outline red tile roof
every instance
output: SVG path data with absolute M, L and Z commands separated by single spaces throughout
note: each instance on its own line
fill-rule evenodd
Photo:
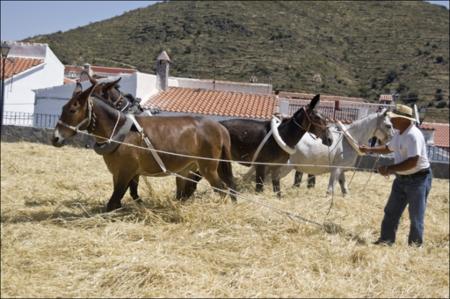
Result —
M 67 84 L 76 83 L 76 80 L 70 79 L 68 78 L 64 78 L 64 84 Z
M 379 99 L 380 103 L 381 101 L 392 102 L 393 100 L 393 96 L 390 94 L 383 94 L 381 95 L 380 95 Z
M 434 144 L 435 146 L 444 147 L 450 147 L 449 134 L 450 134 L 449 125 L 450 124 L 444 123 L 424 123 L 426 122 L 422 123 L 420 127 L 424 129 L 429 129 L 427 130 L 433 129 L 435 130 L 434 135 Z
M 161 92 L 147 100 L 143 105 L 145 108 L 158 107 L 163 111 L 176 112 L 193 113 L 222 116 L 251 118 L 268 119 L 274 114 L 277 103 L 274 95 L 267 95 L 253 94 L 238 92 L 185 88 L 171 87 L 165 91 Z
M 5 69 L 5 79 L 7 79 L 13 76 L 23 72 L 31 68 L 41 64 L 45 61 L 42 59 L 29 58 L 15 57 L 11 57 L 7 59 L 6 58 Z M 0 69 L 3 69 L 3 58 L 0 62 Z
M 279 97 L 281 98 L 296 99 L 306 100 L 310 100 L 317 94 L 306 93 L 288 92 L 284 91 L 280 91 L 279 93 Z M 346 101 L 361 102 L 365 102 L 366 100 L 362 98 L 341 96 L 329 95 L 321 94 L 320 97 L 321 101 Z
M 91 70 L 95 73 L 104 73 L 108 74 L 115 75 L 123 73 L 130 74 L 134 73 L 137 71 L 135 69 L 127 68 L 112 67 L 96 66 L 91 66 Z M 66 65 L 65 68 L 64 72 L 66 75 L 71 72 L 75 73 L 78 76 L 84 70 L 84 66 L 80 66 Z

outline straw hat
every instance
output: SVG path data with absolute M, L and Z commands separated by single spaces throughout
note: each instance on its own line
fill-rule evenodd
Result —
M 387 115 L 391 118 L 403 118 L 408 119 L 412 121 L 416 121 L 416 120 L 413 115 L 413 109 L 405 105 L 399 104 L 398 103 L 393 111 L 391 111 L 387 112 Z

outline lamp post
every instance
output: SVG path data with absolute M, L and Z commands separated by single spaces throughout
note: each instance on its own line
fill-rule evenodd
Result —
M 1 59 L 2 63 L 1 82 L 1 90 L 0 117 L 0 130 L 2 129 L 3 123 L 4 95 L 5 94 L 4 89 L 5 71 L 5 67 L 6 61 L 10 48 L 6 42 L 3 42 L 1 46 Z

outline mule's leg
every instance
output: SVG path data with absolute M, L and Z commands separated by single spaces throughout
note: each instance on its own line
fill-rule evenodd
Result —
M 198 162 L 199 166 L 200 174 L 209 182 L 212 187 L 225 191 L 225 192 L 222 192 L 218 190 L 214 190 L 215 192 L 219 192 L 221 193 L 221 197 L 225 197 L 227 192 L 226 191 L 227 190 L 225 182 L 221 179 L 218 173 L 218 162 L 216 161 L 210 161 L 204 160 Z
M 199 172 L 195 170 L 194 174 L 190 173 L 190 170 L 179 174 L 182 175 L 188 178 L 190 180 L 187 180 L 177 177 L 176 180 L 177 191 L 176 192 L 176 199 L 179 200 L 185 200 L 192 196 L 192 195 L 195 191 L 197 187 L 197 183 L 202 179 Z M 197 182 L 193 182 L 191 180 L 193 180 Z
M 125 176 L 121 175 L 123 176 L 114 176 L 114 190 L 112 195 L 108 203 L 107 202 L 106 211 L 108 212 L 117 209 L 121 207 L 121 200 L 123 197 L 133 177 L 129 177 Z
M 230 192 L 230 196 L 233 202 L 236 202 L 236 186 L 234 182 L 234 179 L 232 171 L 232 166 L 230 162 L 226 162 L 222 161 L 220 163 L 219 161 L 218 172 L 219 176 L 225 183 L 228 187 Z
M 345 177 L 345 173 L 346 172 L 342 171 L 339 176 L 339 182 L 341 190 L 341 191 L 343 195 L 344 196 L 348 194 L 348 188 Z
M 265 166 L 263 165 L 255 165 L 256 175 L 255 179 L 256 183 L 256 186 L 255 191 L 258 192 L 262 192 L 264 188 L 265 170 Z
M 316 182 L 316 178 L 315 175 L 309 174 L 308 175 L 307 188 L 312 188 L 314 187 Z
M 297 171 L 295 171 L 294 179 L 294 183 L 293 186 L 296 187 L 300 187 L 301 179 L 302 181 L 303 172 Z
M 138 193 L 139 176 L 137 175 L 131 180 L 129 184 L 130 194 L 133 199 L 134 200 L 139 203 L 142 203 L 142 201 L 139 196 Z
M 340 170 L 337 168 L 333 168 L 330 173 L 329 184 L 328 183 L 327 195 L 331 195 L 334 191 L 334 187 L 337 180 L 340 174 Z
M 273 191 L 277 196 L 280 200 L 281 196 L 280 179 L 280 167 L 269 167 L 272 179 Z

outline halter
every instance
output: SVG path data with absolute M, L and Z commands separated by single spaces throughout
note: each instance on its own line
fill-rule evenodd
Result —
M 328 127 L 329 126 L 319 124 L 316 122 L 312 121 L 311 117 L 310 116 L 307 112 L 305 108 L 305 107 L 300 108 L 304 111 L 304 115 L 305 114 L 308 121 L 308 125 L 306 129 L 300 124 L 295 120 L 295 117 L 292 117 L 292 119 L 295 125 L 296 125 L 301 129 L 309 133 L 309 130 L 313 124 L 318 127 L 323 129 L 327 129 Z M 311 137 L 313 137 L 313 139 L 317 139 L 317 137 L 310 133 Z
M 82 130 L 87 130 L 91 124 L 93 122 L 93 126 L 92 131 L 95 127 L 95 113 L 93 113 L 93 102 L 89 96 L 87 100 L 88 112 L 88 116 L 75 126 L 72 126 L 64 122 L 59 119 L 57 123 L 58 124 L 65 126 L 77 132 L 77 131 Z M 81 128 L 86 122 L 87 124 L 85 128 Z M 94 119 L 94 122 L 91 121 Z
M 118 106 L 119 103 L 125 98 L 119 90 L 119 96 L 117 100 L 113 102 L 113 106 L 117 109 L 119 110 L 119 108 L 121 112 L 123 112 L 130 106 L 130 102 L 127 100 L 126 99 L 124 107 L 120 108 Z

